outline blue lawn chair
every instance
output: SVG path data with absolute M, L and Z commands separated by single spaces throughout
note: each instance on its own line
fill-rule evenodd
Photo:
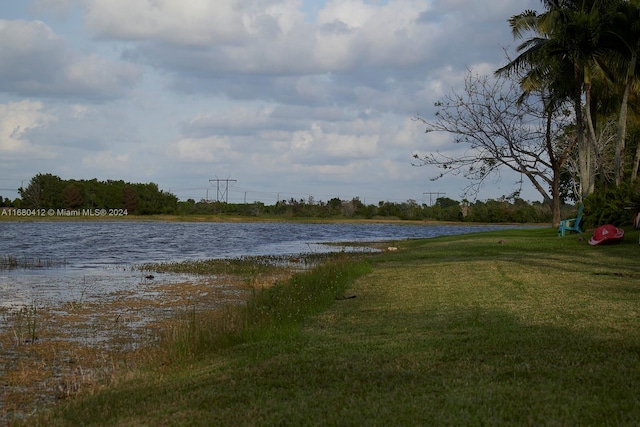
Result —
M 560 225 L 558 229 L 558 236 L 565 236 L 565 232 L 570 231 L 575 231 L 582 234 L 581 226 L 581 222 L 583 217 L 583 205 L 579 206 L 577 217 L 563 220 L 561 220 Z

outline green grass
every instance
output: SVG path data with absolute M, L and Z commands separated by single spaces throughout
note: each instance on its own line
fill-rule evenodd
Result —
M 223 259 L 190 260 L 178 262 L 150 263 L 137 265 L 133 268 L 143 271 L 180 273 L 210 275 L 235 275 L 250 279 L 261 274 L 275 274 L 291 268 L 305 269 L 323 262 L 332 257 L 332 253 L 307 253 L 296 256 L 286 255 L 260 256 L 251 256 Z
M 575 235 L 559 239 L 551 229 L 506 231 L 400 242 L 399 251 L 328 265 L 259 293 L 243 312 L 243 327 L 236 339 L 217 346 L 204 345 L 165 366 L 153 366 L 103 392 L 67 402 L 46 417 L 29 421 L 50 425 L 542 425 L 636 425 L 640 416 L 640 253 L 637 232 L 628 230 L 626 241 L 614 246 L 592 247 Z M 355 295 L 351 299 L 335 300 L 340 295 Z

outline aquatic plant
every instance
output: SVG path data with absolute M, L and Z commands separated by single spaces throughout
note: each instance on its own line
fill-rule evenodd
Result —
M 66 265 L 66 260 L 57 260 L 49 258 L 36 258 L 18 257 L 10 255 L 0 256 L 0 270 L 8 270 L 20 268 L 24 269 L 45 268 L 60 267 Z
M 161 273 L 181 273 L 203 275 L 238 275 L 244 277 L 250 277 L 260 274 L 271 274 L 292 269 L 304 269 L 318 264 L 332 257 L 331 253 L 304 253 L 296 255 L 281 255 L 247 256 L 234 258 L 218 259 L 192 260 L 163 263 L 150 263 L 135 265 L 134 269 L 142 271 L 149 271 Z
M 35 342 L 38 338 L 37 333 L 37 319 L 38 309 L 35 301 L 30 304 L 32 305 L 22 307 L 5 317 L 11 318 L 8 323 L 12 324 L 11 328 L 14 341 L 16 346 Z

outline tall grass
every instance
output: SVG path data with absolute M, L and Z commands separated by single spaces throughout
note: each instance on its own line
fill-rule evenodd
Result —
M 346 287 L 359 277 L 371 271 L 370 264 L 362 260 L 356 261 L 344 254 L 342 257 L 314 268 L 310 271 L 294 274 L 286 283 L 277 283 L 272 287 L 256 294 L 249 302 L 247 306 L 247 317 L 251 332 L 261 334 L 270 331 L 295 329 L 300 325 L 304 318 L 325 310 L 335 299 L 343 297 Z
M 191 358 L 221 350 L 238 343 L 272 337 L 275 333 L 288 335 L 297 333 L 306 317 L 323 311 L 337 298 L 343 297 L 346 287 L 358 278 L 371 270 L 371 264 L 363 260 L 356 260 L 348 254 L 339 254 L 324 263 L 307 270 L 296 273 L 286 280 L 281 280 L 270 286 L 252 290 L 252 295 L 244 305 L 226 306 L 222 310 L 198 311 L 195 306 L 186 308 L 179 316 L 161 341 L 161 355 L 175 361 L 187 361 Z

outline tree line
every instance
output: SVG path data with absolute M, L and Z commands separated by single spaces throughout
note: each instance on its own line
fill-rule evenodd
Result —
M 640 207 L 640 184 L 638 178 L 640 163 L 640 73 L 637 62 L 640 51 L 640 2 L 636 0 L 543 0 L 543 12 L 527 10 L 507 20 L 515 39 L 520 41 L 513 58 L 507 53 L 506 64 L 487 77 L 469 72 L 463 91 L 447 95 L 436 103 L 437 112 L 434 121 L 415 116 L 424 123 L 427 132 L 446 132 L 453 135 L 453 143 L 464 146 L 463 155 L 448 155 L 435 152 L 415 153 L 416 165 L 434 165 L 442 170 L 433 180 L 449 174 L 461 174 L 469 179 L 468 192 L 477 191 L 489 177 L 499 175 L 501 169 L 510 168 L 522 177 L 515 190 L 516 196 L 523 182 L 533 185 L 553 212 L 552 223 L 557 226 L 561 216 L 560 207 L 568 200 L 584 204 L 587 216 L 602 218 L 612 209 L 619 211 L 615 218 L 623 222 L 631 219 L 629 208 Z M 602 193 L 614 193 L 616 205 L 607 202 Z
M 531 203 L 521 199 L 509 200 L 503 197 L 497 200 L 477 201 L 473 202 L 465 201 L 460 202 L 446 197 L 438 198 L 433 205 L 419 204 L 414 200 L 398 203 L 380 200 L 377 204 L 365 204 L 357 197 L 350 200 L 332 199 L 328 201 L 317 201 L 312 198 L 282 200 L 273 205 L 266 205 L 260 202 L 239 204 L 216 201 L 212 202 L 204 200 L 197 202 L 192 199 L 178 203 L 178 215 L 230 215 L 259 217 L 368 219 L 387 218 L 418 221 L 423 220 L 492 223 L 549 223 L 551 218 L 551 212 L 546 204 L 538 202 Z M 566 207 L 568 213 L 572 207 Z
M 116 180 L 99 181 L 95 179 L 86 180 L 64 179 L 52 174 L 38 174 L 32 178 L 27 186 L 19 189 L 20 198 L 13 200 L 0 198 L 0 208 L 73 210 L 86 209 L 121 209 L 132 215 L 152 215 L 161 214 L 185 216 L 194 215 L 221 215 L 255 217 L 365 219 L 385 218 L 389 219 L 451 221 L 494 223 L 544 223 L 550 221 L 551 213 L 547 205 L 539 202 L 528 202 L 518 198 L 512 199 L 503 198 L 470 202 L 465 199 L 461 202 L 445 197 L 438 198 L 433 205 L 421 204 L 412 199 L 399 203 L 381 200 L 376 204 L 365 204 L 357 197 L 350 200 L 342 200 L 336 197 L 326 201 L 316 200 L 311 196 L 307 199 L 296 199 L 282 200 L 270 206 L 258 201 L 251 203 L 232 203 L 189 199 L 181 202 L 173 193 L 161 191 L 155 183 L 137 184 Z
M 57 176 L 50 174 L 38 174 L 32 178 L 27 186 L 18 190 L 20 198 L 10 203 L 11 207 L 29 209 L 121 209 L 130 214 L 146 215 L 157 214 L 171 214 L 176 212 L 178 200 L 176 196 L 170 193 L 159 190 L 158 185 L 154 183 L 129 183 L 119 180 L 98 181 L 97 179 L 83 180 L 68 179 L 64 180 Z

